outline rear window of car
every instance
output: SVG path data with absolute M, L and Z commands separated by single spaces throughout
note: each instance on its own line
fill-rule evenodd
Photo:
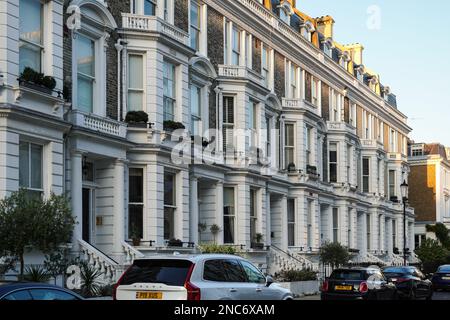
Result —
M 120 284 L 123 285 L 131 285 L 137 283 L 159 283 L 171 286 L 183 286 L 186 280 L 190 267 L 192 266 L 192 262 L 187 260 L 175 260 L 166 259 L 156 260 L 135 260 L 131 268 L 124 275 Z
M 223 282 L 245 282 L 247 281 L 245 273 L 241 266 L 237 260 L 227 259 L 219 259 L 217 260 L 209 260 L 205 262 L 204 267 L 203 279 L 208 281 Z
M 357 270 L 336 270 L 338 271 L 333 271 L 330 277 L 331 280 L 364 280 L 366 279 L 366 275 L 365 271 Z

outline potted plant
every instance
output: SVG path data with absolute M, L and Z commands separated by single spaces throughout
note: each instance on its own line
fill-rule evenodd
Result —
M 287 168 L 288 172 L 291 173 L 296 172 L 296 167 L 295 163 L 289 163 L 288 167 Z
M 132 239 L 133 246 L 137 247 L 140 246 L 141 238 L 138 230 L 137 227 L 133 225 L 132 230 L 130 235 L 131 241 Z
M 143 111 L 129 111 L 126 116 L 125 118 L 125 122 L 130 126 L 139 127 L 147 127 L 148 122 L 149 118 L 147 113 Z
M 183 242 L 181 240 L 177 239 L 170 239 L 168 242 L 168 246 L 171 247 L 181 247 L 183 246 Z
M 214 237 L 214 241 L 216 242 L 216 238 L 217 234 L 221 231 L 220 227 L 216 224 L 212 224 L 210 228 L 210 232 L 212 233 Z
M 262 243 L 263 238 L 264 238 L 263 234 L 259 233 L 257 233 L 254 238 L 255 242 L 251 244 L 251 247 L 254 249 L 263 250 L 264 248 L 264 243 Z

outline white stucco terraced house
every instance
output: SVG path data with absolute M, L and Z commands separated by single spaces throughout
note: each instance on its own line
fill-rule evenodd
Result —
M 73 254 L 82 253 L 113 279 L 132 258 L 172 251 L 191 252 L 200 243 L 214 242 L 235 246 L 264 270 L 273 273 L 285 268 L 318 268 L 318 250 L 325 241 L 336 241 L 354 250 L 353 261 L 393 264 L 402 260 L 392 251 L 403 244 L 403 223 L 407 224 L 408 245 L 414 248 L 414 209 L 408 208 L 407 221 L 403 221 L 403 206 L 398 202 L 401 182 L 408 180 L 407 137 L 411 130 L 390 89 L 380 83 L 380 76 L 363 66 L 363 47 L 359 45 L 344 46 L 333 40 L 333 19 L 329 16 L 313 19 L 295 8 L 295 1 L 218 0 L 74 0 L 70 1 L 4 0 L 0 7 L 0 198 L 22 187 L 43 195 L 68 193 L 77 222 L 73 239 Z M 199 153 L 203 141 L 213 152 L 195 163 L 173 161 L 172 152 L 179 137 L 169 129 L 180 123 L 185 126 L 184 137 L 202 136 L 192 148 Z M 17 79 L 26 66 L 56 78 L 56 88 L 50 94 Z M 149 125 L 129 125 L 124 121 L 129 111 L 145 111 L 149 117 Z M 184 247 L 169 247 L 167 240 L 180 239 Z M 133 247 L 132 236 L 142 238 L 140 244 Z M 209 232 L 212 225 L 220 227 L 217 235 Z M 254 246 L 258 234 L 264 247 Z M 39 261 L 38 253 L 28 261 Z

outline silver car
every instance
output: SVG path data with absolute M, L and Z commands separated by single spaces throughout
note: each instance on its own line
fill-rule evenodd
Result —
M 275 283 L 271 277 L 265 277 L 258 268 L 248 261 L 238 256 L 205 254 L 192 256 L 185 255 L 161 256 L 136 260 L 120 278 L 114 289 L 113 296 L 114 300 L 293 300 L 293 293 Z

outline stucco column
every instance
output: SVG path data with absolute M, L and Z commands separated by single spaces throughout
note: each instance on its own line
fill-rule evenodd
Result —
M 115 162 L 114 171 L 114 198 L 113 202 L 114 208 L 113 231 L 114 229 L 113 238 L 113 251 L 114 255 L 119 256 L 123 256 L 123 251 L 122 244 L 125 239 L 125 200 L 124 195 L 125 189 L 124 185 L 125 171 L 125 161 L 120 159 Z
M 217 233 L 216 238 L 215 240 L 217 244 L 222 245 L 224 242 L 224 234 L 223 230 L 224 224 L 224 218 L 223 214 L 224 210 L 224 189 L 223 182 L 219 181 L 216 184 L 216 219 L 215 223 L 219 226 L 220 230 L 218 234 Z
M 265 237 L 264 241 L 267 246 L 270 246 L 271 244 L 271 199 L 269 191 L 267 189 L 266 194 L 266 221 L 265 219 L 266 225 L 266 230 Z
M 379 249 L 378 247 L 379 252 L 384 251 L 386 250 L 385 245 L 385 237 L 386 233 L 385 226 L 385 215 L 383 214 L 382 213 L 379 217 L 379 226 L 380 230 L 379 231 L 380 239 L 378 239 L 379 241 Z
M 393 239 L 393 232 L 392 219 L 388 218 L 387 220 L 386 218 L 386 235 L 387 239 L 386 243 L 387 247 L 386 249 L 390 255 L 393 253 L 393 246 L 394 248 Z
M 190 181 L 190 220 L 189 218 L 190 224 L 190 241 L 198 245 L 199 235 L 198 229 L 199 217 L 198 193 L 198 178 L 194 176 L 191 176 Z
M 74 251 L 78 250 L 78 240 L 82 240 L 82 217 L 83 213 L 82 194 L 82 153 L 78 151 L 73 151 L 71 154 L 71 191 L 70 189 L 71 196 L 71 200 L 72 214 L 75 218 L 76 222 L 73 233 L 73 237 Z
M 288 248 L 288 211 L 287 196 L 283 196 L 281 200 L 281 216 L 282 220 L 281 227 L 281 246 L 283 250 L 287 250 Z

